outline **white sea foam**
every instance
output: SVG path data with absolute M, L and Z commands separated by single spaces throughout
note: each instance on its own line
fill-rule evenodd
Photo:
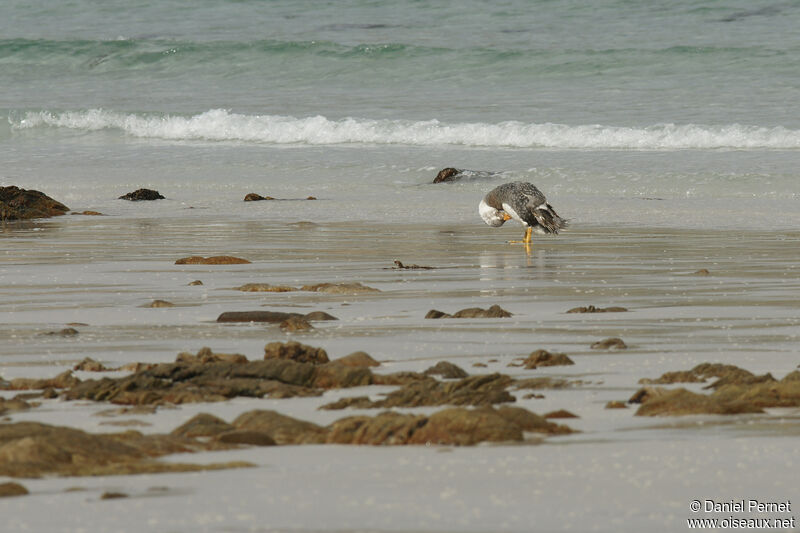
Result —
M 53 127 L 87 131 L 118 130 L 135 137 L 174 140 L 230 141 L 278 144 L 328 145 L 335 144 L 390 144 L 424 146 L 444 145 L 459 146 L 525 148 L 670 150 L 679 149 L 800 149 L 800 131 L 779 127 L 763 127 L 734 124 L 717 126 L 662 124 L 640 127 L 522 123 L 517 121 L 494 123 L 444 123 L 437 120 L 420 121 L 350 118 L 331 120 L 323 116 L 299 118 L 275 115 L 247 115 L 216 109 L 189 117 L 181 116 L 128 114 L 97 109 L 87 111 L 53 112 L 28 112 L 22 120 L 11 120 L 12 127 L 18 129 Z

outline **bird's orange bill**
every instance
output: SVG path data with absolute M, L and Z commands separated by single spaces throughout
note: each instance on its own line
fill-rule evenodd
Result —
M 507 213 L 505 212 L 504 211 L 502 216 L 504 221 L 507 221 L 511 219 L 512 217 Z

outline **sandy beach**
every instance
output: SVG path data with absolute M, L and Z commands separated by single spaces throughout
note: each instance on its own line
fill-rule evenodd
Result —
M 258 360 L 268 342 L 293 340 L 324 348 L 334 360 L 361 349 L 381 363 L 373 373 L 420 372 L 440 361 L 453 362 L 471 375 L 498 372 L 517 379 L 548 377 L 573 382 L 569 387 L 534 391 L 511 390 L 518 406 L 539 414 L 565 409 L 578 417 L 558 420 L 576 433 L 532 438 L 522 444 L 484 444 L 476 447 L 297 445 L 171 455 L 166 460 L 187 463 L 249 461 L 255 468 L 190 473 L 19 480 L 32 495 L 0 500 L 8 531 L 81 531 L 91 515 L 91 530 L 212 531 L 639 531 L 644 528 L 683 530 L 687 519 L 706 515 L 689 511 L 690 500 L 755 498 L 782 501 L 797 497 L 792 468 L 798 458 L 793 439 L 800 431 L 797 408 L 768 408 L 764 414 L 635 417 L 636 405 L 607 410 L 608 401 L 628 402 L 644 379 L 710 362 L 730 364 L 779 379 L 797 368 L 798 320 L 796 298 L 800 285 L 795 259 L 800 234 L 795 231 L 716 231 L 576 225 L 558 237 L 539 238 L 530 249 L 504 241 L 518 236 L 518 228 L 497 231 L 480 225 L 276 222 L 205 219 L 201 227 L 194 217 L 150 218 L 72 216 L 5 225 L 0 313 L 3 379 L 54 377 L 88 356 L 111 368 L 132 362 L 165 363 L 205 347 Z M 267 409 L 324 426 L 348 415 L 376 415 L 374 409 L 319 410 L 320 406 L 344 397 L 367 396 L 377 400 L 395 387 L 373 386 L 328 390 L 320 397 L 277 399 L 242 398 L 157 408 L 154 413 L 114 417 L 143 433 L 168 433 L 198 413 L 211 413 L 228 422 L 252 409 Z M 8 415 L 8 421 L 34 421 L 102 433 L 116 431 L 99 412 L 114 407 L 108 403 L 38 398 L 39 407 Z M 215 322 L 223 311 L 327 311 L 339 320 L 315 323 L 311 332 L 284 333 L 276 324 Z M 235 288 L 253 282 L 296 287 L 320 282 L 357 282 L 380 291 L 361 294 L 327 294 L 312 292 L 243 292 Z M 425 319 L 431 308 L 447 312 L 496 305 L 514 314 L 511 318 Z M 538 348 L 567 354 L 575 365 L 527 369 L 515 365 Z M 243 265 L 175 265 L 177 259 L 191 255 L 232 255 L 252 261 Z M 589 346 L 610 336 L 624 339 L 627 350 L 596 350 Z M 566 313 L 574 307 L 626 307 L 617 313 Z M 440 407 L 397 408 L 397 412 L 431 414 Z M 70 325 L 79 332 L 73 336 L 49 335 Z M 432 269 L 396 269 L 395 260 Z M 147 308 L 156 299 L 170 301 L 175 307 Z M 76 371 L 78 379 L 96 379 L 99 373 Z M 100 495 L 120 492 L 128 497 L 106 501 Z M 707 382 L 680 385 L 700 393 Z M 2 391 L 10 399 L 20 391 Z

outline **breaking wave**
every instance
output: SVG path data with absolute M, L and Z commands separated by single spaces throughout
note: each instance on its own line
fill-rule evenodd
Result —
M 800 149 L 800 131 L 779 127 L 766 127 L 735 124 L 725 125 L 661 124 L 644 127 L 631 127 L 596 125 L 572 125 L 511 121 L 495 123 L 446 123 L 435 120 L 422 121 L 351 118 L 332 120 L 322 116 L 300 118 L 276 115 L 247 115 L 216 109 L 192 116 L 129 114 L 99 109 L 83 111 L 49 112 L 26 112 L 22 118 L 8 118 L 12 129 L 60 128 L 88 132 L 105 130 L 121 132 L 132 137 L 181 141 L 239 142 L 284 145 L 336 145 L 340 144 L 373 145 L 447 146 L 517 148 L 644 150 L 716 149 Z

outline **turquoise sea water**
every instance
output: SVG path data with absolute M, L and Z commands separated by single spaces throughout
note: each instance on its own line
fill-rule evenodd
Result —
M 397 1 L 294 2 L 286 1 L 77 1 L 64 3 L 7 1 L 0 8 L 0 127 L 0 147 L 4 154 L 0 182 L 44 189 L 96 204 L 126 185 L 147 184 L 197 193 L 192 202 L 223 186 L 237 190 L 263 184 L 263 190 L 308 186 L 347 190 L 350 199 L 371 193 L 362 185 L 417 192 L 444 165 L 506 172 L 503 179 L 528 179 L 577 210 L 594 198 L 660 197 L 666 200 L 745 198 L 768 200 L 793 223 L 800 186 L 797 175 L 800 152 L 800 3 L 700 2 L 679 1 L 661 5 L 614 0 L 589 3 L 569 1 L 449 2 Z M 461 185 L 452 202 L 472 201 L 488 184 Z M 740 216 L 720 217 L 721 225 L 742 223 Z

